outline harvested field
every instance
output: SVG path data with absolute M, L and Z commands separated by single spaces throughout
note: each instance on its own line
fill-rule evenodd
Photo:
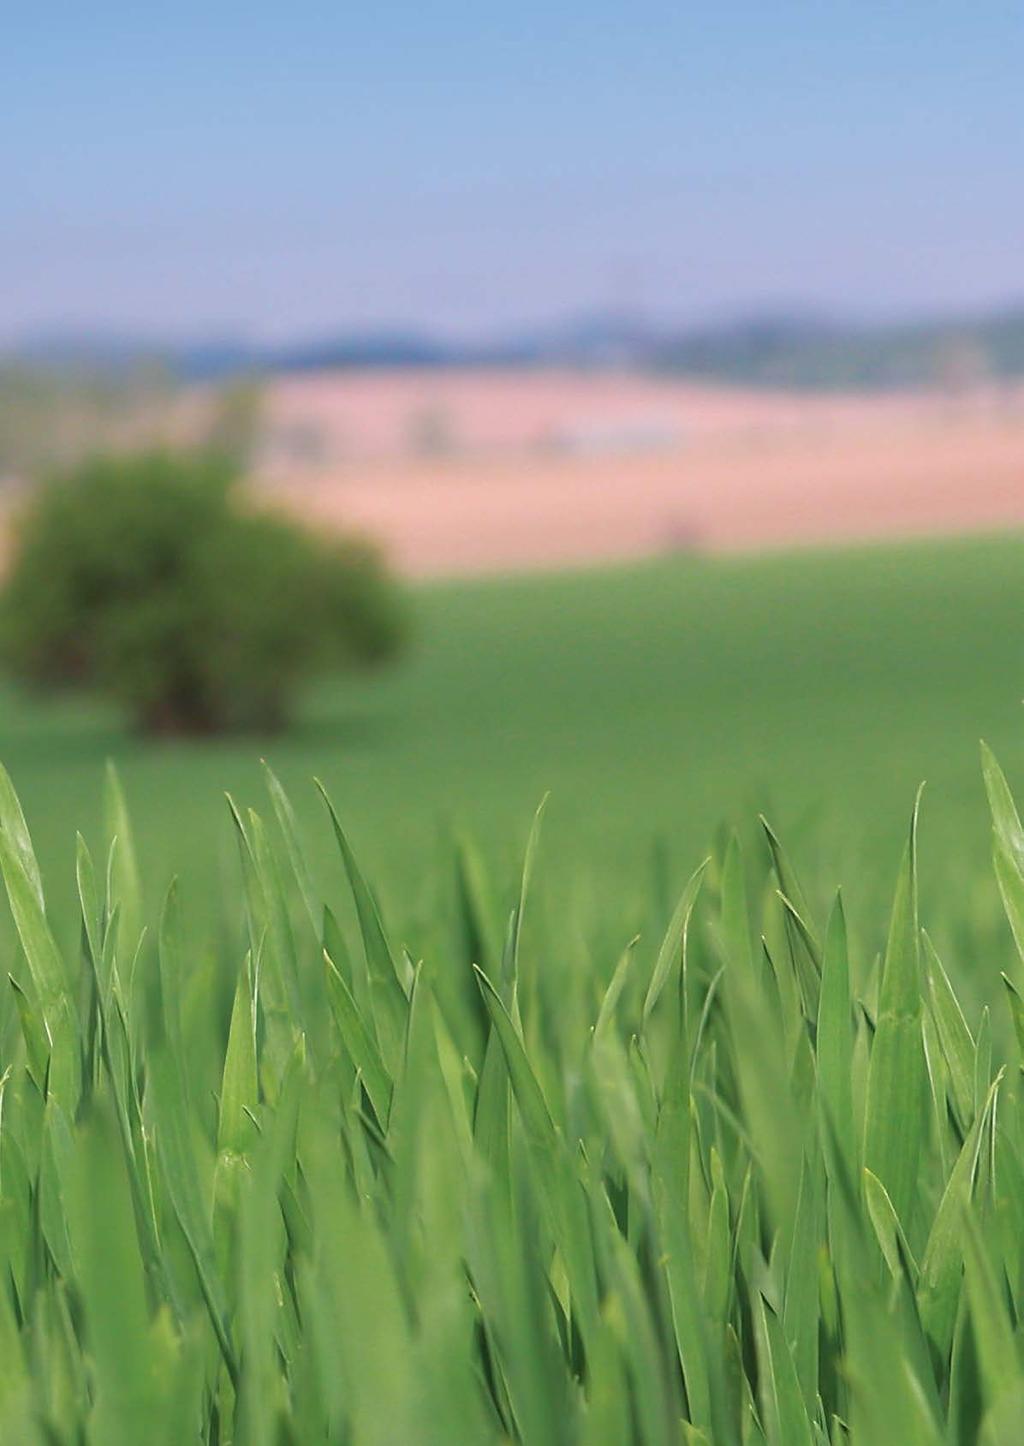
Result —
M 421 373 L 294 376 L 271 384 L 268 395 L 268 443 L 260 472 L 265 486 L 313 518 L 363 529 L 382 540 L 401 569 L 412 575 L 460 574 L 573 564 L 693 549 L 717 551 L 810 542 L 994 529 L 1024 524 L 1024 388 L 990 388 L 968 395 L 806 395 L 746 391 L 608 373 L 523 372 Z

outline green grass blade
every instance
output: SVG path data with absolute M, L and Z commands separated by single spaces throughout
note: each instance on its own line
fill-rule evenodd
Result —
M 922 1323 L 940 1358 L 946 1359 L 951 1345 L 960 1296 L 960 1286 L 963 1257 L 963 1224 L 973 1193 L 985 1120 L 994 1103 L 999 1085 L 998 1079 L 991 1087 L 985 1106 L 976 1116 L 947 1182 L 931 1225 L 921 1264 L 921 1276 L 918 1299 Z
M 709 860 L 704 860 L 690 877 L 677 904 L 659 949 L 643 1006 L 643 1021 L 646 1023 L 656 1004 L 668 979 L 673 966 L 685 951 L 687 933 L 691 917 Z
M 982 741 L 981 747 L 982 770 L 994 831 L 999 842 L 1018 873 L 1024 873 L 1024 832 L 1006 779 L 995 757 L 987 744 Z
M 853 1066 L 853 1023 L 851 1002 L 846 922 L 841 897 L 838 893 L 828 921 L 822 958 L 822 973 L 817 1030 L 817 1069 L 822 1102 L 851 1177 L 857 1176 L 858 1156 L 852 1090 Z
M 864 1191 L 868 1214 L 884 1259 L 895 1282 L 902 1277 L 905 1262 L 909 1265 L 912 1276 L 916 1279 L 918 1272 L 901 1224 L 885 1187 L 871 1171 L 865 1168 L 863 1172 Z
M 752 1303 L 754 1334 L 757 1350 L 762 1418 L 765 1424 L 769 1446 L 813 1446 L 810 1424 L 804 1405 L 791 1353 L 781 1324 L 774 1310 L 758 1291 Z
M 218 1152 L 244 1156 L 252 1144 L 255 1132 L 253 1120 L 259 1101 L 256 1042 L 256 1023 L 254 1003 L 249 976 L 249 960 L 248 955 L 237 980 L 221 1083 L 217 1144 Z
M 527 1135 L 535 1147 L 546 1153 L 554 1154 L 558 1144 L 556 1129 L 542 1090 L 511 1018 L 496 990 L 480 968 L 475 969 L 484 1001 L 503 1053 L 513 1090 Z
M 261 760 L 264 778 L 289 861 L 297 883 L 303 903 L 316 936 L 320 936 L 320 914 L 310 872 L 300 840 L 297 821 L 292 804 L 276 775 L 266 761 Z
M 962 1128 L 968 1128 L 975 1111 L 974 1085 L 975 1067 L 975 1043 L 944 968 L 926 931 L 922 935 L 930 989 L 933 1014 L 949 1075 L 955 1105 Z M 990 1082 L 986 1077 L 985 1090 Z
M 190 1136 L 190 1118 L 178 1062 L 171 1056 L 166 1040 L 153 1046 L 147 1084 L 147 1098 L 151 1101 L 156 1133 L 156 1146 L 169 1199 L 190 1251 L 201 1291 L 225 1365 L 233 1382 L 238 1382 L 238 1367 L 229 1327 L 226 1297 L 217 1266 L 208 1205 L 204 1203 L 197 1168 L 193 1141 Z
M 1014 982 L 1003 972 L 1001 977 L 1007 999 L 1019 1052 L 1024 1057 L 1024 999 Z
M 120 905 L 120 952 L 127 957 L 135 950 L 143 927 L 144 912 L 140 871 L 126 801 L 118 772 L 112 760 L 108 760 L 105 777 L 104 804 L 107 834 L 112 846 L 113 897 Z
M 548 799 L 546 794 L 537 808 L 530 829 L 524 854 L 518 901 L 514 914 L 511 937 L 511 945 L 503 961 L 504 977 L 503 982 L 514 985 L 518 978 L 521 938 L 526 906 L 539 842 L 541 827 Z
M 603 996 L 593 1033 L 593 1040 L 595 1044 L 613 1024 L 616 1010 L 626 984 L 636 945 L 640 937 L 635 935 L 620 955 L 611 979 Z
M 982 1433 L 982 1440 L 1008 1443 L 1013 1439 L 1007 1432 L 1012 1423 L 1019 1437 L 1020 1421 L 1019 1409 L 1024 1400 L 1024 1373 L 1019 1342 L 1007 1307 L 1006 1294 L 995 1270 L 978 1221 L 968 1213 L 963 1219 L 966 1290 L 985 1401 L 988 1430 Z
M 397 1070 L 404 1042 L 407 998 L 411 980 L 394 955 L 387 937 L 376 902 L 364 878 L 330 799 L 322 784 L 317 780 L 317 786 L 325 802 L 354 899 L 366 958 L 376 1023 L 383 1058 L 389 1070 Z
M 899 874 L 880 989 L 878 1018 L 869 1063 L 864 1154 L 865 1165 L 881 1181 L 906 1232 L 918 1187 L 918 1165 L 926 1132 L 927 1080 L 921 1028 L 922 1001 L 918 941 L 916 846 L 918 806 L 915 802 L 910 833 Z
M 323 956 L 325 961 L 328 996 L 341 1040 L 361 1078 L 382 1129 L 386 1131 L 390 1112 L 392 1092 L 392 1080 L 374 1040 L 358 1009 L 352 994 L 330 957 L 325 951 Z
M 72 1115 L 77 1106 L 81 1087 L 81 1044 L 77 1005 L 70 986 L 69 976 L 42 909 L 37 892 L 8 831 L 0 829 L 0 863 L 14 920 L 31 975 L 50 1052 L 49 1089 Z
M 18 859 L 41 912 L 45 909 L 43 890 L 40 872 L 32 844 L 27 824 L 18 798 L 7 770 L 0 763 L 0 829 L 7 837 L 14 856 Z
M 67 1203 L 81 1277 L 82 1301 L 96 1376 L 96 1399 L 92 1415 L 90 1438 L 114 1446 L 135 1446 L 151 1437 L 159 1421 L 159 1382 L 153 1377 L 149 1323 L 143 1266 L 139 1250 L 123 1155 L 119 1147 L 114 1122 L 107 1108 L 99 1107 L 78 1134 L 73 1188 Z

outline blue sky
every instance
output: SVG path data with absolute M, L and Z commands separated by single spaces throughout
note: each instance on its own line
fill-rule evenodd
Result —
M 468 331 L 618 305 L 690 319 L 798 304 L 864 315 L 1024 299 L 1024 8 L 1020 4 L 742 0 L 625 4 L 602 0 L 324 4 L 178 0 L 168 7 L 77 1 L 10 9 L 0 50 L 0 338 L 69 325 L 184 334 L 213 331 L 279 336 L 399 322 Z

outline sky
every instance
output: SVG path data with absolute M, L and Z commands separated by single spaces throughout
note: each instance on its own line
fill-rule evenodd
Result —
M 981 0 L 858 0 L 674 0 L 518 0 L 312 3 L 308 0 L 179 0 L 161 7 L 111 0 L 6 7 L 0 65 L 0 341 L 63 330 L 278 339 L 384 326 L 433 328 L 464 334 L 612 309 L 685 322 L 792 307 L 853 315 L 903 315 L 1024 300 L 1024 5 Z

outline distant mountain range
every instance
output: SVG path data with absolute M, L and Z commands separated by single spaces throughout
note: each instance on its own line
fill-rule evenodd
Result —
M 187 381 L 222 380 L 249 374 L 287 373 L 343 368 L 514 366 L 622 367 L 747 385 L 810 389 L 866 388 L 891 389 L 937 384 L 959 390 L 987 379 L 1024 377 L 1024 303 L 983 314 L 934 317 L 914 322 L 862 323 L 796 314 L 763 315 L 693 328 L 664 326 L 612 313 L 579 318 L 565 325 L 496 334 L 478 341 L 455 341 L 424 331 L 385 330 L 334 333 L 280 345 L 264 345 L 228 338 L 172 344 L 117 335 L 49 334 L 10 349 L 0 360 L 30 368 L 114 373 L 152 365 Z

